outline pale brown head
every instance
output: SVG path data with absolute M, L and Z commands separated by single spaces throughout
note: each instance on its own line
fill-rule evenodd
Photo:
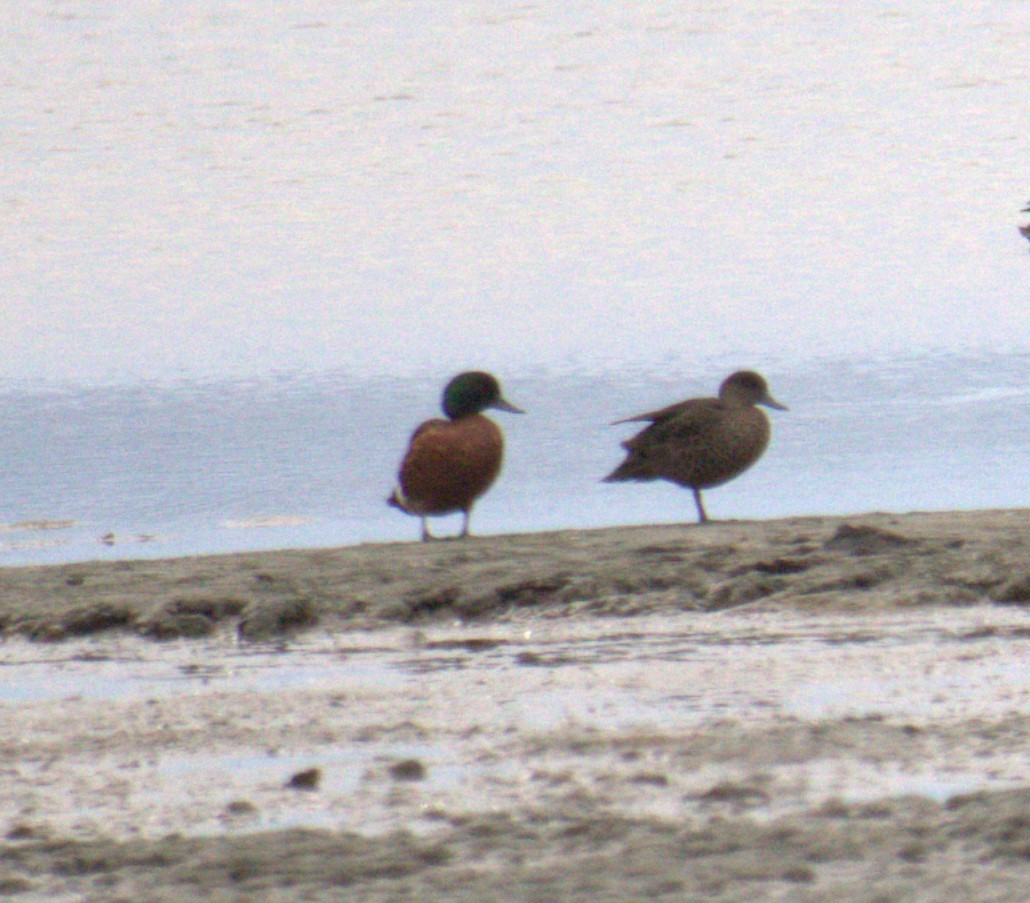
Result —
M 787 410 L 787 408 L 772 397 L 764 377 L 753 371 L 736 371 L 727 377 L 720 386 L 719 397 L 722 401 L 736 405 L 748 406 L 761 405 L 778 410 Z

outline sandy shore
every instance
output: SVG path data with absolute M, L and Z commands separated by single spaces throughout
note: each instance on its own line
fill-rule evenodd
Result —
M 1030 510 L 1011 510 L 635 528 L 480 538 L 461 543 L 369 545 L 351 548 L 1 570 L 0 891 L 20 899 L 183 899 L 541 900 L 566 899 L 1014 900 L 1030 896 L 1030 685 L 1026 666 L 1030 625 Z

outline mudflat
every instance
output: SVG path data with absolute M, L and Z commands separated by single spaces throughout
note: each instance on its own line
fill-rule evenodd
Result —
M 637 900 L 646 898 L 741 900 L 1012 900 L 1030 897 L 1030 548 L 1030 511 L 1024 509 L 619 528 L 404 544 L 0 570 L 0 892 L 21 899 Z

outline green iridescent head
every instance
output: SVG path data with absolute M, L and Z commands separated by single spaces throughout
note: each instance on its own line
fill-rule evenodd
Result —
M 455 376 L 444 389 L 442 405 L 445 414 L 452 420 L 478 413 L 488 408 L 492 408 L 513 413 L 525 413 L 520 409 L 503 398 L 498 380 L 491 374 L 480 371 L 468 371 Z

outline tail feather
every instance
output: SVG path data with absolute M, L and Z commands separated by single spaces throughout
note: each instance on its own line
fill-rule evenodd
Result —
M 639 462 L 630 457 L 628 458 L 607 476 L 602 479 L 602 482 L 646 481 L 655 479 L 654 475 L 641 468 Z

